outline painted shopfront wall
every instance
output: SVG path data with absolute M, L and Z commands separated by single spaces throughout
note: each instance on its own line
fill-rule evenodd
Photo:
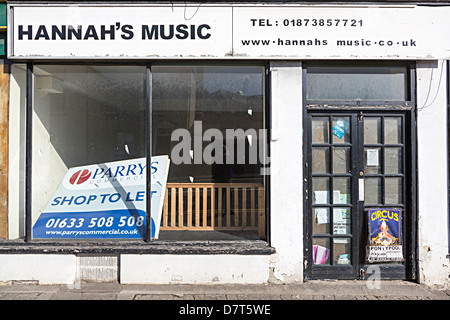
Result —
M 9 167 L 8 238 L 2 245 L 1 282 L 30 277 L 44 283 L 75 283 L 82 259 L 101 259 L 118 270 L 121 283 L 261 283 L 269 281 L 293 282 L 319 278 L 365 279 L 374 266 L 382 278 L 421 281 L 431 285 L 448 286 L 447 93 L 447 64 L 450 54 L 450 41 L 442 30 L 450 30 L 450 7 L 409 5 L 371 6 L 256 3 L 175 4 L 137 4 L 53 3 L 46 5 L 8 1 L 8 55 L 11 77 L 9 99 L 9 160 L 20 159 Z M 56 274 L 50 275 L 25 268 L 9 272 L 11 266 L 26 260 L 62 266 Z M 90 239 L 89 245 L 81 245 L 80 239 Z M 19 250 L 7 249 L 10 242 Z

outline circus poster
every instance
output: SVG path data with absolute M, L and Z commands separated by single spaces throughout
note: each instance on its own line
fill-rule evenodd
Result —
M 401 261 L 403 260 L 402 239 L 402 213 L 401 209 L 395 208 L 373 208 L 367 210 L 368 218 L 368 231 L 369 236 L 367 249 L 367 259 L 369 263 L 382 262 L 390 262 Z

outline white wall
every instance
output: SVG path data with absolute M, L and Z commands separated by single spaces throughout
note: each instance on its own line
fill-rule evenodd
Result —
M 46 254 L 0 254 L 0 283 L 14 281 L 37 281 L 41 284 L 73 284 L 76 279 L 77 270 L 76 255 Z
M 266 255 L 169 255 L 131 255 L 126 254 L 120 256 L 120 282 L 124 284 L 168 284 L 172 283 L 185 284 L 220 284 L 225 283 L 248 284 L 266 283 L 269 278 L 269 264 L 270 256 Z
M 447 154 L 447 81 L 445 61 L 418 61 L 417 66 L 417 106 L 418 110 L 417 121 L 418 161 L 418 239 L 419 261 L 419 274 L 420 282 L 430 286 L 443 287 L 449 287 L 449 276 L 450 272 L 449 261 L 445 256 L 449 253 L 448 242 L 448 189 L 447 182 L 448 176 L 447 167 L 448 163 Z
M 302 281 L 303 277 L 303 195 L 302 124 L 302 66 L 300 62 L 273 62 L 271 66 L 271 91 L 272 125 L 271 156 L 270 162 L 271 196 L 270 202 L 271 210 L 270 224 L 271 236 L 271 244 L 278 253 L 272 257 L 273 267 L 273 274 L 276 280 L 288 282 L 297 281 Z
M 68 254 L 0 254 L 0 284 L 15 281 L 35 281 L 41 284 L 56 284 L 79 285 L 82 280 L 115 281 L 114 274 L 119 267 L 120 273 L 119 279 L 122 284 L 225 284 L 229 283 L 244 284 L 260 284 L 269 282 L 269 273 L 270 255 L 175 255 L 171 254 L 163 255 L 148 254 L 142 255 L 126 254 L 120 256 L 119 261 L 116 257 L 100 256 L 79 256 Z

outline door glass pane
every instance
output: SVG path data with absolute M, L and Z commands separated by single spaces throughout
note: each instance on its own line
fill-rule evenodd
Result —
M 351 173 L 351 148 L 349 147 L 334 147 L 333 150 L 333 173 Z
M 364 144 L 380 144 L 381 142 L 381 118 L 377 117 L 365 117 L 364 120 Z
M 314 238 L 313 241 L 313 263 L 316 264 L 327 264 L 329 263 L 330 253 L 330 239 L 326 238 Z
M 333 241 L 333 264 L 344 265 L 350 264 L 351 262 L 351 240 L 348 238 L 334 238 Z
M 321 134 L 320 139 L 316 139 L 317 144 L 326 141 L 330 144 L 320 146 L 316 145 L 311 146 L 313 163 L 312 170 L 314 174 L 312 182 L 313 190 L 312 227 L 314 264 L 351 265 L 352 252 L 358 252 L 358 245 L 352 237 L 357 235 L 366 238 L 361 232 L 366 231 L 366 225 L 360 230 L 355 229 L 352 223 L 352 214 L 359 214 L 353 206 L 352 199 L 353 186 L 357 181 L 351 180 L 358 177 L 364 185 L 364 206 L 368 207 L 383 206 L 396 206 L 403 203 L 404 183 L 404 169 L 403 158 L 405 151 L 403 132 L 403 118 L 396 116 L 373 116 L 369 113 L 364 115 L 364 122 L 362 126 L 355 126 L 351 129 L 351 121 L 355 121 L 356 113 L 350 116 L 341 116 L 337 113 L 328 116 L 329 123 L 325 117 L 317 118 L 323 120 L 319 130 Z M 352 171 L 360 164 L 352 162 L 355 157 L 360 160 L 364 158 L 364 169 L 363 174 L 351 175 Z M 351 148 L 358 146 L 363 137 L 363 151 Z M 355 130 L 354 135 L 352 140 L 351 130 Z
M 351 234 L 351 208 L 345 207 L 347 208 L 333 208 L 333 234 Z
M 382 200 L 381 193 L 381 178 L 377 177 L 366 177 L 365 180 L 364 192 L 365 194 L 365 204 L 368 205 L 377 204 L 381 204 Z
M 314 209 L 313 224 L 313 234 L 325 234 L 325 233 L 329 234 L 330 232 L 330 208 L 326 207 L 315 207 Z
M 351 202 L 351 178 L 349 177 L 334 177 L 333 180 L 333 204 L 350 204 Z
M 312 151 L 312 173 L 328 173 L 329 171 L 329 148 L 325 147 L 325 148 L 314 147 Z
M 402 138 L 402 124 L 401 120 L 403 120 L 399 117 L 386 117 L 384 120 L 384 124 L 385 144 L 401 144 Z
M 350 143 L 350 136 L 351 132 L 350 123 L 350 117 L 333 117 L 332 120 L 332 143 L 336 144 L 337 143 Z
M 346 65 L 340 62 L 308 63 L 307 72 L 307 99 L 314 100 L 367 100 L 400 101 L 407 99 L 407 67 L 399 63 L 365 63 L 358 66 L 354 65 Z
M 329 178 L 313 178 L 313 195 L 314 193 L 313 202 L 315 204 L 329 204 L 330 202 L 329 192 L 330 188 L 329 182 Z
M 364 148 L 364 172 L 367 174 L 377 174 L 381 173 L 381 148 L 378 148 L 373 147 L 369 148 Z
M 329 121 L 328 117 L 314 117 L 312 120 L 312 143 L 329 143 Z
M 385 150 L 385 174 L 398 174 L 402 173 L 402 148 L 398 147 L 386 147 Z
M 400 204 L 403 202 L 402 199 L 402 178 L 398 177 L 386 177 L 385 180 L 385 203 L 388 204 Z

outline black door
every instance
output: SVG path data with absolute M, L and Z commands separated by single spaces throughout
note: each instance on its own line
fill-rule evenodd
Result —
M 380 273 L 381 278 L 404 279 L 410 277 L 411 263 L 410 258 L 410 239 L 408 235 L 411 230 L 411 188 L 406 188 L 412 184 L 411 173 L 411 147 L 406 138 L 409 127 L 408 113 L 386 113 L 353 111 L 349 112 L 327 112 L 309 112 L 307 116 L 307 143 L 305 192 L 307 216 L 305 250 L 307 277 L 317 279 L 325 278 L 346 279 L 357 279 L 364 278 L 368 266 L 375 266 Z M 367 250 L 369 227 L 368 209 L 381 209 L 395 208 L 400 214 L 401 227 L 399 239 L 402 261 L 369 263 Z

